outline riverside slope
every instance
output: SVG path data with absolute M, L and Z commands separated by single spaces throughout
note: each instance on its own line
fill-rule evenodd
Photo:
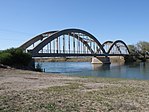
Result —
M 113 112 L 120 111 L 138 111 L 140 112 L 149 111 L 149 81 L 139 80 L 114 79 L 107 78 L 85 77 L 72 77 L 60 75 L 35 72 L 22 70 L 12 69 L 2 69 L 1 67 L 0 72 L 0 111 L 4 112 L 15 111 L 23 111 L 54 112 L 60 112 L 58 111 L 67 112 L 75 111 L 78 112 L 89 112 L 93 111 L 98 112 L 102 111 L 106 112 L 113 111 Z

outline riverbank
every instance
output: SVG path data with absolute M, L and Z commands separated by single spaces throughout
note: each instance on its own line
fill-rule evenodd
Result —
M 51 58 L 53 57 L 49 58 L 50 57 L 46 58 L 34 58 L 35 62 L 92 62 L 92 57 L 59 57 L 53 58 L 55 57 Z M 111 63 L 120 63 L 118 62 L 124 63 L 125 61 L 124 57 L 122 56 L 111 56 L 110 59 Z M 146 62 L 149 62 L 149 59 L 146 59 Z M 141 62 L 141 60 L 136 60 L 137 62 Z
M 1 67 L 0 72 L 0 111 L 8 112 L 11 111 L 27 111 L 58 112 L 60 111 L 65 112 L 77 111 L 88 112 L 94 111 L 96 112 L 103 111 L 107 112 L 111 111 L 115 112 L 116 111 L 149 111 L 149 81 L 139 80 L 112 79 L 108 78 L 84 77 L 72 77 L 67 76 L 43 73 L 29 71 L 13 69 L 2 69 Z
M 70 58 L 66 57 L 68 58 L 62 57 L 58 57 L 56 58 L 34 58 L 35 60 L 35 62 L 91 62 L 91 57 L 81 57 L 71 58 L 73 57 Z

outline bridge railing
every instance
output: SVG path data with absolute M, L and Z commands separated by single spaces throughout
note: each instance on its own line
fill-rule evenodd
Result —
M 97 53 L 92 53 L 88 50 L 84 51 L 80 51 L 68 50 L 61 50 L 47 49 L 43 49 L 38 52 L 40 53 L 63 53 L 72 54 L 70 53 L 75 54 L 95 54 Z

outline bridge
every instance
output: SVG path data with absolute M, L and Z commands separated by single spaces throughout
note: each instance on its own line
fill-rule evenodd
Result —
M 115 56 L 128 56 L 130 53 L 128 48 L 126 44 L 121 40 L 111 41 L 107 41 L 102 44 L 90 33 L 86 31 L 79 29 L 66 29 L 58 31 L 53 31 L 45 32 L 36 36 L 23 44 L 23 45 L 20 46 L 20 48 L 27 52 L 30 52 L 33 57 L 60 57 L 79 56 L 90 56 L 99 57 L 104 56 L 102 57 Z

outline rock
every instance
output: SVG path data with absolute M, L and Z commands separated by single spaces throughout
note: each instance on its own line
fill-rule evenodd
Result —
M 6 68 L 7 69 L 12 68 L 6 65 L 0 64 L 0 68 Z

